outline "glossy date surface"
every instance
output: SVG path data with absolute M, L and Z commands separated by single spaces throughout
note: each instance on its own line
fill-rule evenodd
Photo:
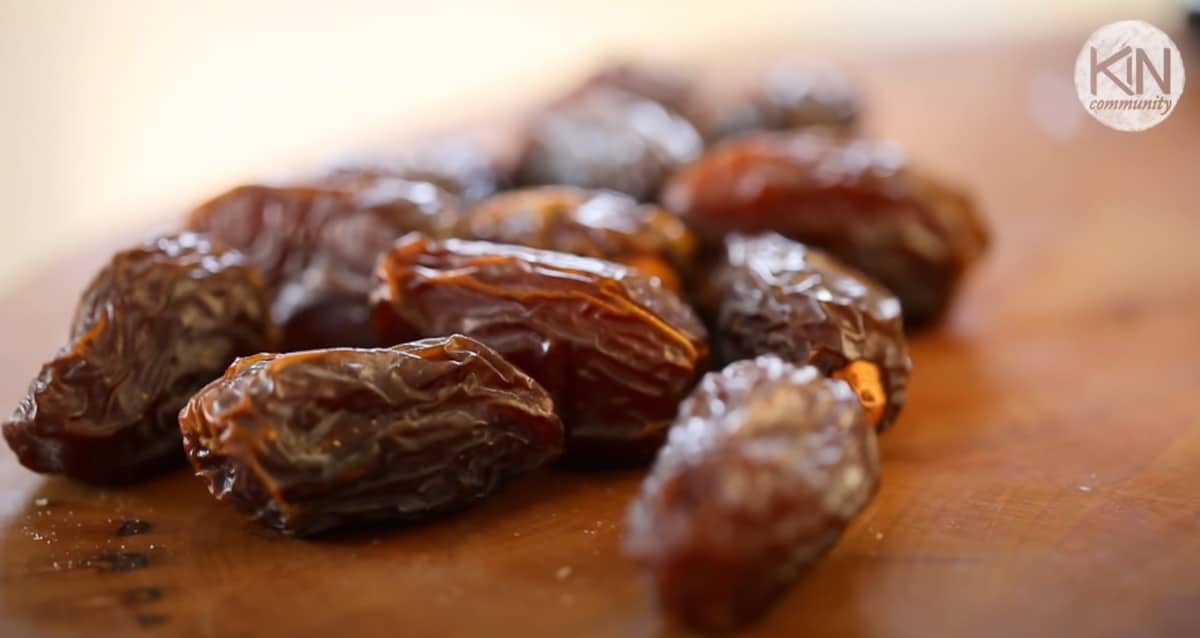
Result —
M 445 232 L 457 222 L 458 201 L 431 183 L 384 177 L 350 186 L 336 187 L 299 186 L 277 187 L 255 185 L 238 187 L 198 207 L 187 219 L 188 229 L 206 232 L 242 251 L 253 265 L 264 273 L 271 293 L 273 318 L 283 328 L 283 349 L 287 351 L 334 346 L 376 346 L 370 328 L 367 301 L 375 259 L 397 238 L 413 230 L 436 234 Z
M 709 354 L 705 329 L 691 309 L 656 280 L 612 262 L 512 245 L 452 239 L 438 242 L 414 233 L 399 241 L 381 261 L 373 299 L 376 331 L 388 343 L 442 334 L 463 333 L 489 345 L 540 382 L 551 393 L 568 434 L 567 454 L 572 462 L 584 464 L 618 464 L 644 461 L 657 448 L 678 404 L 700 374 Z
M 618 192 L 563 186 L 545 186 L 510 191 L 490 198 L 464 214 L 454 236 L 461 238 L 515 244 L 619 262 L 636 268 L 648 275 L 658 277 L 665 287 L 680 291 L 682 277 L 691 267 L 696 247 L 695 237 L 676 216 L 657 206 L 641 204 L 629 196 Z
M 905 402 L 911 366 L 903 328 L 900 303 L 892 293 L 859 272 L 847 267 L 822 250 L 807 247 L 774 233 L 749 236 L 734 233 L 725 239 L 723 257 L 713 272 L 712 282 L 719 305 L 716 312 L 716 350 L 722 361 L 734 361 L 772 353 L 794 363 L 814 365 L 825 374 L 846 380 L 857 392 L 872 423 L 881 431 L 893 424 Z
M 698 157 L 703 147 L 703 139 L 690 121 L 658 102 L 609 86 L 596 86 L 588 90 L 545 109 L 533 116 L 516 175 L 517 184 L 525 186 L 555 184 L 609 189 L 627 193 L 642 202 L 653 199 L 661 185 L 674 170 Z
M 308 535 L 365 523 L 420 519 L 460 509 L 490 494 L 504 482 L 556 458 L 563 446 L 563 429 L 547 393 L 538 384 L 488 347 L 460 335 L 408 343 L 385 349 L 333 349 L 284 354 L 264 354 L 238 360 L 221 378 L 197 393 L 178 417 L 186 451 L 197 473 L 217 499 L 227 501 L 261 523 L 290 534 Z
M 452 138 L 417 141 L 402 146 L 360 152 L 336 159 L 317 182 L 334 187 L 361 187 L 381 179 L 396 178 L 408 181 L 431 183 L 469 203 L 480 201 L 505 187 L 511 179 L 507 171 L 488 149 L 470 140 Z
M 795 366 L 771 355 L 733 363 L 719 372 L 709 373 L 682 406 L 666 443 L 629 511 L 624 550 L 647 570 L 661 605 L 671 616 L 690 627 L 707 631 L 726 630 L 751 622 L 762 614 L 800 573 L 835 543 L 846 525 L 869 503 L 878 486 L 879 462 L 875 434 L 851 388 L 840 380 L 826 379 L 812 366 Z
M 234 358 L 271 348 L 273 341 L 265 290 L 261 278 L 237 252 L 218 247 L 202 235 L 185 234 L 163 237 L 119 253 L 87 286 L 76 310 L 67 345 L 42 367 L 29 392 L 3 427 L 4 436 L 24 465 L 38 472 L 61 473 L 83 482 L 126 483 L 144 479 L 183 461 L 176 415 L 192 393 L 219 375 Z
M 888 287 L 901 299 L 907 328 L 929 326 L 944 315 L 965 272 L 981 257 L 987 246 L 987 232 L 973 204 L 965 195 L 913 170 L 898 149 L 890 144 L 866 140 L 852 140 L 816 131 L 754 134 L 719 144 L 673 178 L 664 189 L 662 201 L 667 208 L 681 215 L 702 237 L 715 242 L 730 231 L 774 231 L 825 250 Z

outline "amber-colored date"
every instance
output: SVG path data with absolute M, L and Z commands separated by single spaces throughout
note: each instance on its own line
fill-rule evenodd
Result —
M 674 170 L 696 158 L 703 148 L 703 140 L 693 125 L 685 118 L 657 102 L 610 86 L 599 85 L 545 109 L 534 116 L 518 167 L 516 179 L 519 185 L 561 184 L 622 191 L 644 202 L 653 198 L 661 185 Z
M 216 377 L 236 357 L 273 347 L 266 293 L 260 276 L 234 251 L 218 248 L 205 236 L 184 234 L 162 238 L 117 254 L 86 288 L 75 313 L 68 344 L 42 369 L 11 418 L 2 426 L 5 438 L 24 465 L 38 472 L 61 473 L 83 482 L 126 483 L 146 478 L 183 461 L 176 415 L 192 393 Z
M 824 378 L 814 366 L 797 367 L 771 355 L 733 363 L 718 373 L 709 373 L 682 406 L 666 443 L 629 512 L 624 549 L 648 571 L 661 604 L 670 615 L 692 628 L 710 631 L 729 629 L 755 620 L 802 571 L 835 543 L 847 523 L 867 505 L 878 487 L 879 463 L 875 434 L 851 388 L 842 381 Z
M 381 176 L 349 187 L 290 187 L 240 186 L 195 209 L 187 221 L 187 228 L 208 233 L 242 251 L 265 274 L 272 298 L 272 316 L 283 329 L 283 349 L 288 351 L 335 346 L 375 346 L 370 328 L 367 301 L 375 259 L 397 238 L 413 230 L 439 234 L 454 226 L 459 207 L 455 199 L 431 184 Z
M 373 294 L 375 327 L 383 340 L 394 343 L 432 335 L 462 333 L 479 339 L 534 377 L 550 392 L 567 429 L 567 453 L 575 463 L 608 464 L 643 461 L 657 448 L 681 398 L 692 385 L 707 361 L 708 348 L 704 326 L 681 300 L 655 280 L 615 263 L 561 253 L 479 241 L 449 240 L 438 242 L 416 234 L 402 238 L 380 262 L 377 288 Z
M 856 390 L 873 424 L 881 431 L 892 425 L 904 404 L 911 366 L 904 334 L 900 303 L 894 295 L 858 271 L 850 269 L 819 249 L 811 248 L 773 233 L 755 236 L 731 235 L 726 237 L 723 256 L 712 274 L 711 283 L 720 302 L 716 314 L 716 350 L 725 362 L 774 353 L 793 363 L 814 365 L 825 374 L 846 380 Z
M 188 457 L 215 497 L 226 500 L 261 523 L 295 535 L 308 535 L 348 526 L 381 521 L 419 519 L 462 508 L 490 494 L 505 481 L 536 468 L 558 456 L 563 446 L 563 428 L 544 389 L 485 345 L 459 335 L 399 345 L 389 349 L 331 349 L 281 355 L 263 354 L 239 360 L 221 378 L 197 393 L 178 417 Z
M 697 240 L 676 216 L 657 206 L 640 204 L 631 197 L 614 191 L 592 190 L 563 186 L 547 186 L 511 191 L 490 198 L 465 214 L 455 234 L 459 238 L 516 244 L 620 262 L 659 279 L 668 289 L 680 291 L 682 274 L 690 270 Z
M 962 194 L 914 171 L 894 146 L 866 140 L 848 140 L 832 134 L 808 131 L 757 134 L 720 144 L 675 176 L 665 188 L 662 202 L 706 238 L 715 241 L 728 232 L 772 230 L 826 250 L 884 284 L 901 299 L 907 328 L 919 328 L 935 322 L 944 314 L 965 272 L 978 260 L 986 248 L 987 237 L 983 223 L 971 202 Z

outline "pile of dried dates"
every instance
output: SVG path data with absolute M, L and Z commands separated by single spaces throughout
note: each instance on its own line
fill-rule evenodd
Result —
M 967 196 L 912 166 L 893 144 L 859 137 L 860 97 L 846 78 L 824 69 L 776 68 L 751 87 L 718 95 L 697 77 L 628 65 L 605 69 L 530 116 L 520 129 L 521 150 L 506 157 L 464 139 L 436 140 L 341 159 L 293 181 L 237 187 L 194 208 L 173 232 L 120 252 L 85 288 L 64 347 L 42 368 L 2 433 L 27 468 L 101 484 L 134 483 L 188 462 L 214 495 L 261 523 L 293 535 L 316 535 L 361 524 L 442 516 L 485 498 L 513 478 L 551 464 L 599 469 L 653 464 L 629 512 L 625 549 L 647 572 L 665 610 L 688 627 L 713 631 L 739 627 L 759 616 L 802 570 L 828 550 L 876 492 L 881 472 L 876 437 L 900 419 L 911 370 L 904 332 L 932 327 L 945 315 L 964 276 L 987 248 L 987 230 Z

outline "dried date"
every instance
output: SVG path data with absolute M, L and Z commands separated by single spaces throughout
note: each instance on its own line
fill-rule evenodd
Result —
M 691 122 L 659 103 L 610 86 L 596 86 L 580 94 L 551 106 L 536 115 L 531 122 L 526 143 L 518 164 L 516 179 L 519 185 L 561 184 L 622 191 L 644 202 L 653 198 L 661 185 L 674 170 L 696 158 L 703 148 L 703 140 Z
M 894 295 L 861 273 L 847 267 L 825 253 L 773 233 L 756 236 L 730 235 L 725 240 L 723 257 L 710 278 L 720 303 L 716 315 L 716 350 L 726 362 L 772 353 L 796 364 L 812 364 L 827 375 L 846 380 L 857 392 L 871 421 L 881 431 L 892 425 L 904 403 L 911 368 L 903 328 L 900 303 Z
M 681 285 L 681 275 L 690 269 L 697 242 L 687 227 L 675 216 L 657 206 L 640 204 L 631 197 L 612 191 L 593 190 L 561 186 L 547 186 L 505 192 L 485 201 L 464 215 L 455 235 L 460 238 L 515 244 L 614 261 L 634 267 L 648 275 L 658 277 L 665 287 L 678 292 Z
M 273 345 L 265 290 L 260 275 L 248 266 L 239 253 L 214 246 L 208 238 L 193 233 L 161 238 L 115 255 L 84 291 L 72 324 L 68 345 L 44 366 L 11 418 L 2 426 L 5 438 L 24 465 L 38 472 L 61 473 L 83 482 L 124 483 L 144 479 L 183 461 L 176 415 L 192 393 L 221 374 L 235 357 L 261 351 Z
M 739 95 L 719 109 L 706 131 L 707 139 L 718 139 L 755 131 L 796 129 L 817 126 L 850 132 L 856 129 L 860 117 L 861 107 L 857 89 L 845 75 L 831 68 L 819 67 L 780 66 L 770 69 L 757 86 Z
M 694 123 L 702 120 L 700 93 L 701 86 L 692 76 L 679 70 L 626 62 L 622 62 L 603 67 L 593 74 L 575 90 L 566 96 L 567 101 L 586 94 L 597 87 L 614 88 L 658 103 L 674 112 L 684 116 Z
M 319 182 L 336 187 L 362 187 L 381 179 L 396 178 L 410 181 L 429 182 L 469 203 L 480 201 L 506 187 L 510 179 L 500 161 L 482 145 L 466 139 L 446 138 L 417 142 L 398 148 L 386 148 L 349 155 L 333 162 Z
M 709 355 L 705 329 L 688 306 L 656 280 L 614 263 L 561 253 L 480 241 L 448 240 L 439 242 L 414 234 L 400 240 L 379 264 L 377 288 L 373 294 L 375 327 L 382 340 L 393 343 L 439 334 L 464 333 L 490 346 L 540 382 L 550 393 L 567 430 L 567 454 L 575 464 L 616 464 L 644 461 L 657 448 L 680 400 L 696 380 Z
M 664 189 L 663 204 L 683 217 L 704 239 L 717 240 L 728 232 L 772 230 L 827 251 L 884 284 L 900 298 L 908 329 L 932 325 L 944 314 L 963 276 L 987 248 L 987 232 L 972 202 L 961 193 L 928 178 L 910 168 L 902 154 L 891 145 L 865 140 L 847 140 L 831 134 L 808 131 L 758 134 L 725 142 L 707 152 L 701 159 L 676 175 Z
M 814 366 L 797 367 L 771 355 L 733 363 L 718 373 L 709 373 L 682 406 L 667 441 L 629 512 L 624 549 L 647 570 L 664 609 L 687 626 L 709 631 L 730 629 L 756 619 L 802 571 L 835 543 L 846 525 L 871 501 L 879 481 L 879 462 L 875 434 L 852 390 L 842 381 L 824 378 Z
M 188 229 L 206 232 L 242 251 L 265 274 L 271 294 L 273 319 L 283 328 L 283 349 L 288 351 L 339 346 L 376 346 L 370 328 L 367 301 L 375 259 L 397 238 L 413 230 L 436 234 L 447 232 L 457 222 L 458 201 L 432 184 L 393 178 L 379 178 L 366 182 L 338 187 L 273 187 L 257 185 L 236 188 L 195 209 L 187 220 Z
M 221 378 L 197 393 L 178 417 L 188 457 L 216 499 L 226 500 L 261 523 L 295 535 L 309 535 L 343 527 L 383 521 L 420 519 L 460 509 L 490 494 L 504 482 L 556 458 L 563 446 L 563 428 L 544 389 L 491 349 L 471 339 L 458 335 L 399 345 L 389 349 L 331 349 L 281 355 L 263 354 L 239 360 Z

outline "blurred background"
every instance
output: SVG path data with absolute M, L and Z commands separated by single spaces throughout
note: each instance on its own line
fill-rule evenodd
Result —
M 1177 31 L 1184 15 L 1182 0 L 1019 0 L 984 2 L 916 0 L 888 3 L 775 1 L 767 0 L 654 2 L 619 0 L 591 3 L 533 0 L 483 2 L 218 0 L 198 3 L 175 0 L 0 0 L 0 295 L 41 268 L 101 238 L 130 235 L 238 181 L 288 170 L 345 148 L 514 110 L 548 96 L 603 60 L 633 56 L 674 63 L 729 62 L 762 50 L 846 53 L 906 49 L 941 50 L 1078 35 L 1079 40 L 1108 21 L 1137 18 Z

